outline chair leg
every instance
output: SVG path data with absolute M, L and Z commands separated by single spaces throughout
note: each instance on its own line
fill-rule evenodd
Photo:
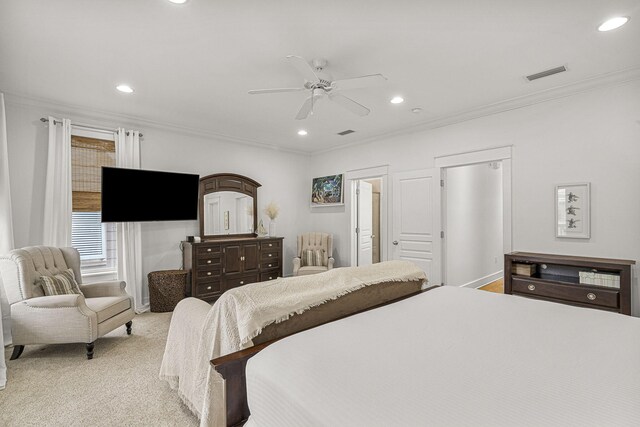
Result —
M 15 360 L 19 358 L 22 353 L 24 349 L 24 345 L 18 345 L 14 346 L 13 352 L 10 358 L 10 360 Z
M 94 352 L 94 342 L 92 342 L 86 344 L 86 351 L 87 359 L 90 360 L 93 358 Z
M 126 328 L 127 335 L 131 335 L 132 331 L 132 321 L 130 321 L 125 324 Z

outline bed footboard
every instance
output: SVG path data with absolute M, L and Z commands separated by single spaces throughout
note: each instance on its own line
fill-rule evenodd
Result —
M 241 426 L 247 421 L 250 414 L 247 397 L 246 382 L 246 365 L 249 359 L 265 348 L 285 337 L 280 337 L 246 349 L 213 359 L 211 363 L 216 371 L 221 374 L 225 381 L 226 419 L 227 426 Z M 438 287 L 439 286 L 433 286 L 422 290 L 411 293 L 402 297 L 395 299 L 361 310 L 346 315 L 332 321 L 340 320 L 351 316 L 403 300 Z M 305 332 L 303 330 L 295 333 Z

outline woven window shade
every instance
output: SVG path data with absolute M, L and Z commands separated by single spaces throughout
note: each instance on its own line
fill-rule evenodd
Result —
M 113 141 L 77 136 L 72 136 L 71 140 L 72 152 L 72 203 L 74 212 L 101 212 L 101 169 L 103 166 L 110 167 L 115 167 L 115 142 Z

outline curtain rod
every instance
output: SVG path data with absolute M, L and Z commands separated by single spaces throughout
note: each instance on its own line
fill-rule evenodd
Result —
M 107 133 L 116 132 L 119 130 L 115 129 L 111 130 L 82 124 L 72 124 L 72 126 L 79 128 L 83 128 L 91 130 L 99 131 Z M 63 122 L 62 121 L 58 119 L 54 119 L 53 121 L 54 125 L 60 124 Z M 40 118 L 40 121 L 44 123 L 49 122 L 49 119 L 42 117 L 44 118 Z M 139 135 L 142 139 L 143 135 L 144 134 L 140 133 L 139 134 Z M 127 130 L 126 134 L 129 135 L 129 133 Z

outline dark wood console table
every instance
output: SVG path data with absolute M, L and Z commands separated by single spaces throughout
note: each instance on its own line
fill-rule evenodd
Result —
M 635 261 L 612 259 L 544 254 L 521 252 L 515 252 L 505 255 L 504 276 L 505 293 L 579 306 L 618 312 L 627 315 L 631 315 L 631 268 Z

